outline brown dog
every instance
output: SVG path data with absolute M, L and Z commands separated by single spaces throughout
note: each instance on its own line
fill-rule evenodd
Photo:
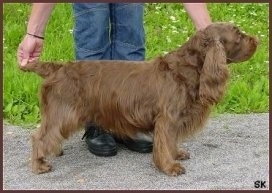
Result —
M 246 61 L 253 55 L 257 46 L 257 39 L 242 33 L 235 25 L 224 23 L 215 23 L 198 32 L 182 46 L 176 50 L 150 61 L 82 61 L 59 64 L 47 62 L 32 63 L 20 69 L 35 72 L 44 78 L 40 97 L 42 119 L 40 128 L 32 137 L 32 165 L 34 173 L 44 173 L 50 170 L 52 166 L 44 159 L 51 153 L 59 154 L 61 141 L 68 138 L 73 133 L 83 127 L 88 122 L 93 122 L 110 132 L 121 137 L 133 137 L 138 132 L 154 132 L 153 160 L 156 166 L 162 171 L 169 175 L 185 174 L 185 170 L 177 160 L 186 159 L 190 157 L 188 153 L 178 148 L 177 144 L 183 139 L 193 134 L 204 126 L 209 114 L 212 105 L 218 103 L 224 93 L 229 73 L 227 63 Z

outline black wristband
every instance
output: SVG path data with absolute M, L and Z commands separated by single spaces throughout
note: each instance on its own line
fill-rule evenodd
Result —
M 27 33 L 27 34 L 36 38 L 38 38 L 44 40 L 44 37 L 35 35 L 33 34 Z

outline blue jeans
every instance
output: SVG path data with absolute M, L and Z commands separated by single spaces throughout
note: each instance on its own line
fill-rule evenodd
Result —
M 78 60 L 144 60 L 145 56 L 145 37 L 143 23 L 143 17 L 144 5 L 136 3 L 74 3 L 73 7 L 75 18 L 74 36 L 75 44 L 75 52 L 77 61 Z

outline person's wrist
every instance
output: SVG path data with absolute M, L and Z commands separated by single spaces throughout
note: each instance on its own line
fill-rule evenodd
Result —
M 44 36 L 33 34 L 35 33 L 31 33 L 27 32 L 27 36 L 28 35 L 32 37 L 37 38 L 43 40 L 44 40 Z
M 40 39 L 44 38 L 44 29 L 43 25 L 34 23 L 32 22 L 31 21 L 28 25 L 27 30 L 26 29 L 27 34 L 33 37 L 35 37 Z M 38 38 L 40 37 L 42 37 L 42 38 Z

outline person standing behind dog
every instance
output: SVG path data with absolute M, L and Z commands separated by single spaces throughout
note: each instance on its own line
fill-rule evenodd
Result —
M 75 19 L 74 35 L 76 60 L 145 60 L 145 39 L 143 22 L 144 4 L 136 3 L 74 3 L 73 8 Z M 22 66 L 26 65 L 30 62 L 38 60 L 43 49 L 44 34 L 46 26 L 55 3 L 33 3 L 31 13 L 27 27 L 27 33 L 18 47 L 18 51 L 17 55 L 18 63 Z M 86 137 L 86 141 L 90 152 L 99 156 L 113 156 L 117 154 L 116 140 L 126 145 L 127 149 L 143 153 L 152 152 L 152 140 L 149 140 L 141 134 L 134 139 L 121 140 L 116 138 L 105 132 L 98 126 L 92 123 L 86 123 L 86 130 L 83 138 Z M 204 29 L 207 26 L 212 23 L 205 3 L 183 3 L 184 7 L 195 26 L 196 30 Z

